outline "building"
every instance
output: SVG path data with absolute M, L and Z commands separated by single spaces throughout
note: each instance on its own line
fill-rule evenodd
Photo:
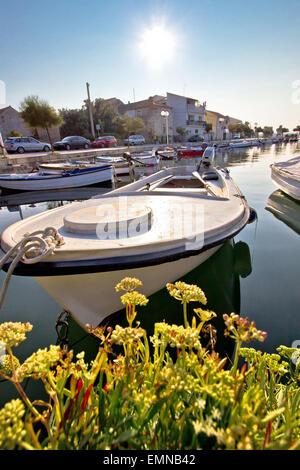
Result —
M 149 97 L 148 99 L 132 103 L 124 104 L 119 104 L 118 109 L 119 113 L 122 115 L 127 113 L 133 117 L 138 117 L 142 119 L 145 125 L 145 129 L 139 132 L 140 134 L 145 135 L 146 141 L 150 142 L 154 141 L 164 143 L 167 141 L 167 134 L 170 142 L 172 141 L 173 131 L 173 121 L 172 108 L 164 101 L 156 100 L 152 97 Z M 167 118 L 161 115 L 162 110 L 170 112 Z
M 46 129 L 39 128 L 31 129 L 23 120 L 17 110 L 15 110 L 12 106 L 8 106 L 0 109 L 0 131 L 4 140 L 8 137 L 12 131 L 16 131 L 23 136 L 33 136 L 42 141 L 48 142 L 48 135 Z M 49 132 L 52 142 L 60 140 L 60 135 L 59 128 L 50 128 Z
M 173 118 L 174 134 L 177 133 L 176 130 L 179 127 L 183 128 L 185 132 L 187 137 L 191 137 L 193 135 L 199 135 L 200 137 L 204 137 L 206 125 L 205 118 L 206 112 L 205 105 L 200 103 L 197 99 L 187 97 L 167 92 L 166 103 L 172 110 Z
M 212 128 L 211 132 L 214 140 L 222 140 L 231 139 L 232 135 L 228 128 L 229 123 L 241 123 L 242 121 L 238 119 L 223 115 L 223 114 L 209 110 L 206 110 L 206 122 L 211 124 Z

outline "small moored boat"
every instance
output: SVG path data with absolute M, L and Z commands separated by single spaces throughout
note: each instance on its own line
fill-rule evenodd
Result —
M 101 157 L 96 157 L 96 161 L 104 164 L 105 163 L 113 166 L 115 170 L 115 172 L 117 176 L 124 175 L 128 175 L 130 172 L 130 162 L 126 160 L 126 159 L 122 157 L 104 156 L 99 156 Z
M 274 183 L 284 192 L 295 199 L 300 200 L 300 155 L 287 161 L 275 163 L 271 165 L 271 177 Z
M 244 140 L 240 141 L 232 142 L 228 145 L 232 148 L 239 148 L 248 147 L 252 146 L 251 142 Z
M 204 144 L 203 146 L 193 147 L 182 147 L 177 150 L 177 156 L 179 159 L 182 158 L 199 157 L 203 155 L 206 148 Z
M 58 189 L 85 186 L 105 182 L 112 181 L 113 174 L 111 165 L 97 165 L 51 164 L 46 169 L 46 164 L 42 164 L 40 168 L 39 172 L 14 174 L 0 174 L 0 188 L 16 191 L 24 191 Z

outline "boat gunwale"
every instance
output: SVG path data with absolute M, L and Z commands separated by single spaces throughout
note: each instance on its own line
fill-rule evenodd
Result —
M 205 243 L 205 237 L 203 246 L 199 249 L 187 250 L 185 243 L 173 248 L 150 253 L 115 257 L 111 259 L 105 258 L 98 258 L 54 261 L 44 261 L 34 264 L 27 264 L 20 262 L 15 266 L 14 275 L 38 277 L 56 276 L 73 275 L 115 271 L 157 265 L 175 261 L 197 255 L 219 245 L 220 245 L 233 238 L 247 225 L 250 215 L 250 209 L 245 199 L 241 198 L 244 208 L 244 213 L 238 228 L 228 233 L 224 236 L 217 238 L 213 241 Z M 9 268 L 11 262 L 6 262 L 2 268 L 6 273 Z M 188 198 L 196 196 L 188 194 Z M 225 199 L 216 197 L 215 199 Z

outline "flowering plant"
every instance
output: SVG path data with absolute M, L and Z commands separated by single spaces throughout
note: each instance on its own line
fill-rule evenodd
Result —
M 278 354 L 266 354 L 251 348 L 241 348 L 242 342 L 263 341 L 267 334 L 257 329 L 254 323 L 235 314 L 224 315 L 226 333 L 236 344 L 233 366 L 213 350 L 216 338 L 213 326 L 209 322 L 216 316 L 214 312 L 197 307 L 190 327 L 186 309 L 184 309 L 184 325 L 170 325 L 164 322 L 156 323 L 151 339 L 152 353 L 146 332 L 135 319 L 137 312 L 136 307 L 146 305 L 147 298 L 135 290 L 142 285 L 138 279 L 126 278 L 117 285 L 117 291 L 125 291 L 122 297 L 128 321 L 128 327 L 87 328 L 99 341 L 99 351 L 91 363 L 86 363 L 84 352 L 77 355 L 54 346 L 38 350 L 21 364 L 11 350 L 25 340 L 32 327 L 29 323 L 3 323 L 0 327 L 0 339 L 8 351 L 0 357 L 0 376 L 14 384 L 21 397 L 8 402 L 0 411 L 0 449 L 52 450 L 107 449 L 145 450 L 168 449 L 180 450 L 197 449 L 300 449 L 300 414 L 299 367 L 293 363 L 297 349 L 282 346 L 277 350 Z M 183 283 L 167 284 L 170 295 L 186 306 L 190 302 L 206 303 L 206 297 L 200 288 Z M 25 377 L 42 381 L 49 400 L 30 400 L 21 384 Z M 212 336 L 210 343 L 204 347 L 202 343 L 203 335 L 208 333 Z M 244 358 L 245 364 L 238 370 L 238 358 Z

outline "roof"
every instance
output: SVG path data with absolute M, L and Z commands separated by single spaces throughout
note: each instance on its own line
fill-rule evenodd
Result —
M 16 111 L 13 107 L 9 105 L 10 106 L 5 107 L 0 109 L 0 114 L 8 110 L 9 109 L 14 109 L 12 110 Z
M 163 108 L 167 108 L 171 109 L 171 107 L 165 104 L 164 104 L 154 101 L 152 97 L 150 97 L 150 98 L 136 102 L 122 105 L 119 106 L 119 110 L 122 111 L 134 110 L 144 108 L 152 107 Z
M 224 118 L 229 116 L 226 116 L 218 112 L 215 112 L 210 110 L 206 110 L 206 113 L 211 113 L 219 117 L 223 117 Z
M 187 97 L 182 95 L 175 94 L 173 93 L 167 92 L 167 95 L 171 95 L 176 96 L 182 98 L 184 98 L 188 100 L 196 101 L 200 101 L 199 99 Z

